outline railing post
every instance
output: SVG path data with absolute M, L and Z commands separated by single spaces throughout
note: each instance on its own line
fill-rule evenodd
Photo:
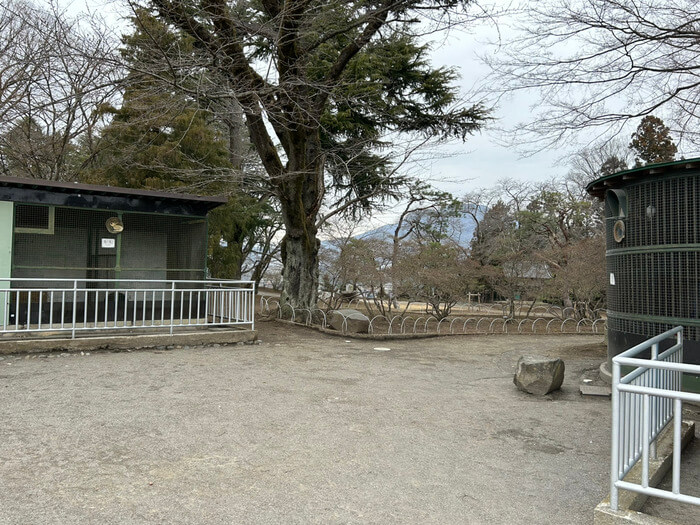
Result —
M 615 484 L 618 480 L 619 463 L 620 421 L 619 413 L 620 397 L 619 385 L 620 377 L 620 365 L 613 360 L 612 363 L 612 397 L 611 401 L 612 417 L 612 432 L 611 465 L 610 508 L 615 512 L 618 508 L 618 489 Z
M 655 396 L 651 400 L 651 411 L 653 418 L 651 422 L 652 426 L 652 429 L 656 430 L 658 425 L 658 413 L 661 399 Z M 659 382 L 660 370 L 655 369 L 650 370 L 652 379 L 652 388 L 660 388 Z M 650 443 L 650 457 L 655 460 L 657 459 L 657 438 Z M 651 353 L 651 360 L 654 361 L 658 360 L 658 355 L 659 347 L 658 343 L 652 344 Z
M 170 335 L 173 335 L 174 321 L 174 309 L 175 285 L 175 281 L 172 281 L 171 290 L 171 299 L 170 320 Z
M 680 493 L 680 477 L 681 455 L 682 413 L 682 401 L 679 397 L 674 399 L 673 434 L 673 448 L 672 471 L 672 493 L 676 495 Z
M 251 298 L 249 308 L 249 314 L 251 317 L 251 330 L 255 330 L 255 301 L 256 289 L 256 285 L 255 280 L 252 284 L 251 294 Z
M 643 488 L 648 488 L 649 484 L 649 457 L 650 449 L 649 451 L 650 439 L 650 395 L 644 393 L 643 397 L 642 410 L 643 411 L 642 418 L 642 435 L 643 439 L 642 444 L 642 477 L 641 484 Z
M 77 280 L 74 280 L 73 295 L 72 321 L 71 339 L 75 339 L 76 327 L 77 302 Z

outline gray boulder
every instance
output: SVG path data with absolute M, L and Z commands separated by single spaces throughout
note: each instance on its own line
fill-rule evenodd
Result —
M 565 370 L 564 362 L 560 359 L 554 359 L 537 356 L 522 356 L 518 361 L 514 378 L 515 385 L 521 390 L 536 395 L 544 395 L 560 388 L 563 382 Z
M 340 309 L 332 312 L 330 318 L 330 326 L 336 330 L 348 333 L 367 333 L 368 331 L 370 321 L 368 317 L 357 310 L 351 309 Z M 344 327 L 344 322 L 346 323 Z

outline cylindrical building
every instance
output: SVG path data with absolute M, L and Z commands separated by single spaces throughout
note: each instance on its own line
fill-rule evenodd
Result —
M 650 165 L 620 172 L 599 178 L 588 185 L 587 192 L 605 201 L 608 329 L 608 357 L 611 358 L 634 345 L 677 325 L 684 325 L 685 351 L 685 362 L 700 364 L 700 194 L 700 158 Z

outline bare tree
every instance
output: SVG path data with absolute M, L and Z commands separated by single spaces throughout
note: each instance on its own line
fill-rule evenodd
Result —
M 118 66 L 105 58 L 115 55 L 116 43 L 105 29 L 87 19 L 70 18 L 54 6 L 46 10 L 24 0 L 12 0 L 0 6 L 0 170 L 6 175 L 57 180 L 75 179 L 96 149 L 95 139 L 102 115 L 99 108 L 116 94 Z
M 630 148 L 625 142 L 616 138 L 593 144 L 580 150 L 573 155 L 566 158 L 570 167 L 569 171 L 564 182 L 568 192 L 582 200 L 589 198 L 585 187 L 594 180 L 602 176 L 611 174 L 631 167 L 633 160 Z
M 471 245 L 471 256 L 483 265 L 483 276 L 489 287 L 508 300 L 512 316 L 514 312 L 515 296 L 532 300 L 531 307 L 545 289 L 567 306 L 571 306 L 579 293 L 572 287 L 582 287 L 582 283 L 574 280 L 575 268 L 580 268 L 579 261 L 583 249 L 592 249 L 598 245 L 587 241 L 601 236 L 603 223 L 600 204 L 594 201 L 586 194 L 581 181 L 592 175 L 593 158 L 597 155 L 602 158 L 613 150 L 605 149 L 601 152 L 581 152 L 572 171 L 576 175 L 538 185 L 502 181 L 491 191 L 483 190 L 467 197 L 472 206 L 488 207 L 481 220 Z
M 499 44 L 497 55 L 487 59 L 494 72 L 488 83 L 496 93 L 536 89 L 541 93 L 538 108 L 531 122 L 524 123 L 517 131 L 518 138 L 538 150 L 561 143 L 573 134 L 584 129 L 597 128 L 602 132 L 619 132 L 627 121 L 661 111 L 674 129 L 693 144 L 700 144 L 700 131 L 697 124 L 700 113 L 700 52 L 697 43 L 700 38 L 700 11 L 695 0 L 545 0 L 536 2 L 524 2 L 522 10 L 517 13 L 517 24 L 509 33 L 514 36 Z
M 460 247 L 449 241 L 438 243 L 434 242 L 426 244 L 413 241 L 404 248 L 402 257 L 395 270 L 396 281 L 394 285 L 398 293 L 426 303 L 426 312 L 439 320 L 449 316 L 457 302 L 464 299 L 469 291 L 475 288 L 480 271 L 478 264 L 466 255 Z
M 386 286 L 390 281 L 390 244 L 383 239 L 375 238 L 364 239 L 356 235 L 357 222 L 335 221 L 333 224 L 327 224 L 325 229 L 326 235 L 330 235 L 320 250 L 322 285 L 323 290 L 322 299 L 328 309 L 338 308 L 345 301 L 357 297 L 363 299 L 366 310 L 372 313 L 375 302 L 380 313 L 384 314 L 383 295 Z M 350 290 L 345 289 L 349 286 Z
M 392 266 L 397 266 L 400 258 L 401 243 L 410 237 L 419 238 L 432 235 L 432 241 L 437 241 L 448 219 L 459 214 L 460 210 L 459 202 L 449 193 L 437 190 L 428 184 L 419 180 L 409 180 L 405 186 L 405 190 L 401 192 L 404 197 L 401 202 L 400 212 L 391 236 L 392 254 L 391 258 Z
M 554 277 L 548 284 L 549 291 L 559 296 L 564 289 L 568 294 L 577 318 L 595 319 L 597 309 L 605 305 L 606 277 L 604 235 L 597 235 L 589 238 L 582 239 L 564 248 L 566 252 L 566 264 L 559 267 L 556 271 Z

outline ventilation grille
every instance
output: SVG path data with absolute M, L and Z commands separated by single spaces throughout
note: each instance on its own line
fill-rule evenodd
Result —
M 606 217 L 607 245 L 608 249 L 673 244 L 700 244 L 700 177 L 694 176 L 667 177 L 629 185 L 625 188 L 627 199 L 626 238 L 620 243 L 615 242 L 612 236 L 612 225 L 617 218 L 611 215 L 612 211 L 606 202 Z
M 607 303 L 609 310 L 637 314 L 697 319 L 699 317 L 698 306 L 700 299 L 700 252 L 665 252 L 659 253 L 623 254 L 608 256 L 608 270 L 615 275 L 615 285 L 608 288 Z
M 621 319 L 610 316 L 607 321 L 608 330 L 630 334 L 634 334 L 649 337 L 653 337 L 670 329 L 678 325 L 658 322 L 636 321 Z M 700 341 L 700 329 L 696 327 L 685 327 L 683 333 L 685 339 L 696 341 Z
M 611 216 L 612 208 L 606 207 L 607 250 L 618 250 L 607 253 L 608 271 L 614 275 L 615 285 L 608 286 L 607 303 L 610 311 L 649 317 L 648 321 L 609 319 L 609 329 L 618 331 L 652 337 L 674 326 L 660 322 L 653 317 L 671 317 L 680 320 L 698 320 L 700 314 L 700 176 L 671 176 L 631 183 L 623 188 L 626 193 L 627 215 L 625 219 L 625 238 L 619 243 L 613 239 L 613 224 L 619 218 Z M 686 338 L 700 340 L 698 328 L 686 328 Z

